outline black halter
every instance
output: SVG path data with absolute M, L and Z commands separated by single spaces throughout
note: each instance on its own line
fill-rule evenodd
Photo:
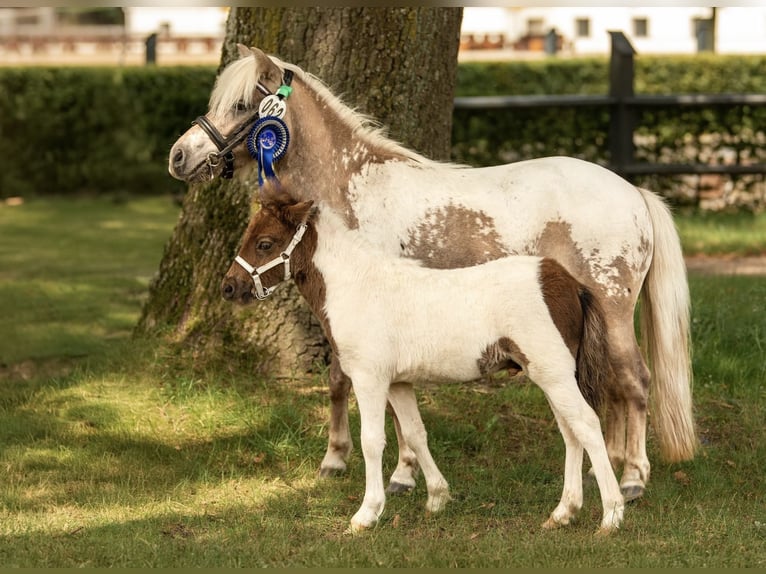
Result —
M 223 161 L 225 166 L 220 176 L 225 179 L 232 178 L 234 170 L 234 159 L 233 150 L 247 138 L 250 128 L 260 117 L 260 113 L 256 112 L 234 129 L 228 137 L 224 137 L 206 116 L 198 116 L 191 125 L 197 125 L 204 131 L 217 147 L 219 151 L 208 154 L 207 163 L 211 168 L 215 168 Z M 290 86 L 293 76 L 293 71 L 285 70 L 283 76 L 283 85 Z M 259 92 L 265 97 L 273 94 L 259 81 L 256 86 Z M 278 94 L 280 98 L 283 96 Z

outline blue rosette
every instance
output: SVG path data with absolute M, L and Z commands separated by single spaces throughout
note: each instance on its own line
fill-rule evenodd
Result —
M 287 150 L 289 143 L 289 132 L 284 121 L 276 116 L 261 117 L 253 126 L 246 140 L 249 155 L 259 163 L 259 184 L 263 184 L 265 178 L 276 178 L 274 163 L 283 157 Z

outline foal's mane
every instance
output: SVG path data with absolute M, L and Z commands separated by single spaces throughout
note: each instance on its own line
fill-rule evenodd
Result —
M 349 107 L 337 96 L 317 77 L 294 64 L 284 62 L 274 56 L 268 56 L 274 64 L 283 70 L 289 70 L 322 100 L 333 113 L 352 130 L 353 134 L 361 138 L 374 147 L 422 164 L 433 163 L 433 161 L 389 138 L 384 129 L 376 120 Z M 237 104 L 241 102 L 247 105 L 253 105 L 257 85 L 262 73 L 258 68 L 258 60 L 248 55 L 231 63 L 219 76 L 210 98 L 210 109 L 216 116 L 223 116 Z

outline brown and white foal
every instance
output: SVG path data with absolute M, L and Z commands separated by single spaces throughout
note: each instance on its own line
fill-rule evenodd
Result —
M 523 370 L 545 393 L 566 445 L 564 484 L 561 500 L 543 526 L 567 525 L 581 507 L 583 450 L 587 451 L 599 486 L 603 509 L 600 531 L 607 532 L 620 526 L 625 503 L 609 460 L 596 411 L 604 382 L 610 375 L 603 314 L 592 294 L 553 259 L 514 255 L 475 266 L 458 269 L 429 269 L 410 259 L 387 256 L 361 240 L 330 207 L 314 206 L 312 201 L 297 202 L 283 191 L 267 186 L 262 197 L 262 208 L 253 217 L 243 237 L 240 252 L 221 283 L 224 298 L 244 302 L 265 298 L 279 282 L 292 278 L 321 323 L 345 373 L 351 378 L 361 418 L 361 442 L 366 468 L 366 489 L 361 507 L 351 519 L 352 532 L 374 525 L 383 511 L 385 498 L 382 469 L 385 407 L 390 402 L 398 418 L 404 438 L 416 454 L 427 483 L 429 512 L 440 511 L 449 498 L 448 484 L 434 462 L 427 445 L 426 434 L 417 406 L 413 384 L 473 380 L 499 369 Z

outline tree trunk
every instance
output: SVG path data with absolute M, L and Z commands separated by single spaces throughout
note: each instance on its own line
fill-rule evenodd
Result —
M 452 109 L 462 8 L 249 8 L 233 7 L 228 18 L 221 68 L 237 57 L 236 43 L 256 46 L 319 77 L 355 109 L 375 118 L 388 128 L 392 138 L 430 157 L 445 160 L 449 158 Z M 176 342 L 191 347 L 201 358 L 245 356 L 254 361 L 263 375 L 306 371 L 326 362 L 330 352 L 317 323 L 291 283 L 282 285 L 269 300 L 244 308 L 222 301 L 219 290 L 220 281 L 231 263 L 250 214 L 250 192 L 255 183 L 235 181 L 190 186 L 178 224 L 167 246 L 136 331 L 140 334 L 169 333 Z

